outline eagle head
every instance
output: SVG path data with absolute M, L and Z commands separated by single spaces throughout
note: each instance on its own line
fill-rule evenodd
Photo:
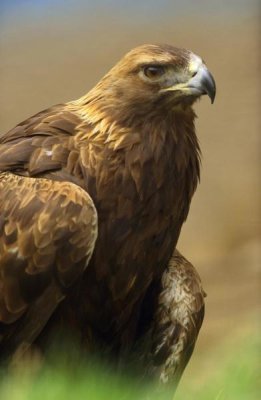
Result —
M 109 72 L 99 83 L 98 87 L 102 88 L 103 93 L 107 92 L 107 99 L 114 98 L 120 100 L 120 104 L 137 105 L 142 108 L 149 106 L 156 107 L 160 104 L 165 105 L 191 104 L 202 95 L 208 95 L 213 103 L 215 98 L 216 91 L 216 87 L 214 79 L 212 75 L 201 58 L 189 50 L 177 48 L 169 45 L 142 45 L 132 50 L 123 57 Z

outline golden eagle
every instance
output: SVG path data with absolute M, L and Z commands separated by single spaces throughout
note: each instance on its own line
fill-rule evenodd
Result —
M 68 332 L 77 332 L 83 349 L 92 352 L 107 352 L 119 362 L 127 354 L 138 352 L 137 358 L 146 374 L 156 375 L 161 382 L 172 382 L 178 380 L 192 352 L 204 315 L 204 294 L 199 277 L 193 266 L 175 249 L 182 225 L 187 217 L 191 200 L 199 179 L 199 147 L 194 127 L 193 103 L 202 95 L 207 94 L 213 103 L 215 95 L 215 81 L 202 60 L 190 51 L 166 45 L 142 45 L 129 52 L 108 72 L 92 90 L 78 100 L 56 105 L 39 113 L 19 124 L 0 138 L 0 357 L 10 357 L 20 350 L 29 348 L 34 342 L 44 343 L 55 329 L 61 328 Z

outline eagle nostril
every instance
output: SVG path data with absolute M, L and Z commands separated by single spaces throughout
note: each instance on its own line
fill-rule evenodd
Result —
M 196 70 L 194 73 L 193 71 L 192 78 L 196 76 L 197 72 Z

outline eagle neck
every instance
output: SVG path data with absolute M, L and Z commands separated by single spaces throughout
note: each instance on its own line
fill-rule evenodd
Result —
M 107 171 L 115 165 L 114 159 L 121 160 L 122 168 L 128 171 L 131 178 L 135 183 L 136 189 L 140 197 L 144 199 L 162 187 L 174 184 L 177 190 L 185 191 L 189 201 L 196 188 L 200 175 L 200 150 L 194 124 L 195 114 L 190 105 L 183 105 L 172 107 L 165 104 L 158 104 L 151 108 L 141 115 L 134 109 L 130 112 L 121 112 L 115 107 L 111 110 L 104 98 L 94 98 L 87 97 L 79 108 L 84 121 L 78 136 L 85 147 L 95 146 L 95 154 L 93 154 L 94 168 L 100 171 L 106 168 L 103 176 L 108 176 Z M 82 153 L 89 153 L 90 149 L 85 148 Z M 101 181 L 99 187 L 103 186 Z M 106 163 L 102 160 L 106 159 Z

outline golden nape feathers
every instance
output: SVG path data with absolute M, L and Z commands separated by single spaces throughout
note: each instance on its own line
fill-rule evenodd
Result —
M 44 349 L 56 330 L 67 332 L 72 336 L 76 331 L 84 351 L 109 354 L 114 361 L 135 360 L 142 371 L 155 376 L 162 382 L 177 382 L 192 352 L 204 315 L 204 294 L 197 272 L 176 250 L 177 241 L 199 178 L 199 145 L 195 134 L 193 104 L 201 95 L 207 94 L 213 103 L 215 95 L 214 79 L 201 59 L 190 51 L 166 45 L 143 45 L 131 51 L 86 95 L 75 101 L 57 105 L 41 112 L 19 124 L 0 138 L 0 346 L 2 357 L 11 356 L 25 346 L 36 344 Z

